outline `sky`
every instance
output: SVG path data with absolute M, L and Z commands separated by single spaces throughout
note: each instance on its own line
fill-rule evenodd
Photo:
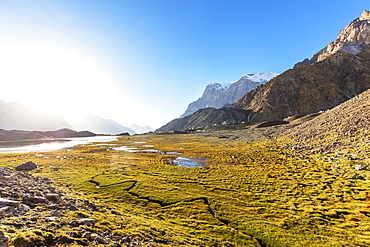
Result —
M 98 1 L 90 0 L 0 0 L 0 100 L 19 103 L 37 110 L 57 113 L 70 118 L 86 113 L 113 120 L 125 126 L 136 124 L 143 126 L 148 125 L 155 129 L 184 113 L 188 104 L 200 97 L 206 85 L 214 81 L 224 83 L 235 81 L 245 74 L 264 72 L 282 73 L 298 62 L 310 57 L 336 38 L 340 31 L 365 10 L 370 10 L 369 0 L 314 0 L 306 1 L 280 0 L 102 0 Z

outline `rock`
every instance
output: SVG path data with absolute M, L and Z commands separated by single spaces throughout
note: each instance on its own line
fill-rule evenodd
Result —
M 82 237 L 87 239 L 90 240 L 91 238 L 92 233 L 90 232 L 85 232 L 82 236 Z
M 59 218 L 57 217 L 47 217 L 46 219 L 49 221 L 55 221 Z
M 117 215 L 121 215 L 121 213 L 117 211 L 112 209 L 111 212 L 113 214 Z
M 7 247 L 9 246 L 8 242 L 8 238 L 5 236 L 4 232 L 0 231 L 0 247 Z
M 91 233 L 91 238 L 95 241 L 96 241 L 101 244 L 106 244 L 108 243 L 105 239 L 98 235 L 94 233 L 92 235 Z
M 43 197 L 39 196 L 35 196 L 25 195 L 27 196 L 23 197 L 23 201 L 27 202 L 36 203 L 46 203 L 47 201 L 47 199 Z
M 2 198 L 0 198 L 0 205 L 10 206 L 14 206 L 18 207 L 20 204 L 20 202 L 19 201 L 15 201 Z
M 30 218 L 30 222 L 31 221 L 35 222 L 38 221 L 39 217 L 38 214 L 37 216 L 33 216 Z
M 59 211 L 57 210 L 53 210 L 55 211 L 52 211 L 50 215 L 56 217 L 60 217 L 61 215 Z
M 355 168 L 357 170 L 365 170 L 366 168 L 366 166 L 364 165 L 356 165 Z
M 18 171 L 28 171 L 38 168 L 38 166 L 34 163 L 31 161 L 29 161 L 25 163 L 16 167 L 15 169 Z
M 1 207 L 0 210 L 0 214 L 4 214 L 11 208 L 8 206 L 4 206 L 6 207 Z
M 81 225 L 85 225 L 90 226 L 94 225 L 97 221 L 96 219 L 84 218 L 83 219 L 75 220 L 72 221 L 68 224 L 74 227 L 76 227 Z
M 49 194 L 45 194 L 44 197 L 49 200 L 56 200 L 60 199 L 60 195 L 55 193 L 47 193 Z
M 19 211 L 29 211 L 30 209 L 30 207 L 29 206 L 24 204 L 20 204 L 20 206 L 18 208 Z

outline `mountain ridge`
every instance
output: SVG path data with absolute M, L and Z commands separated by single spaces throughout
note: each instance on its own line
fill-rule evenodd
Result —
M 74 129 L 62 116 L 55 114 L 45 113 L 35 110 L 14 102 L 8 103 L 4 101 L 0 100 L 0 129 L 11 130 L 18 129 L 16 130 L 35 131 L 49 131 L 61 129 L 65 128 Z
M 251 123 L 259 122 L 281 120 L 287 117 L 295 115 L 304 115 L 330 109 L 365 91 L 370 88 L 370 44 L 360 43 L 362 49 L 354 54 L 339 48 L 335 51 L 329 54 L 321 60 L 308 64 L 302 64 L 286 71 L 264 84 L 246 94 L 237 102 L 231 106 L 231 110 L 244 110 L 244 114 L 249 114 L 242 119 Z M 347 40 L 340 36 L 351 32 L 352 35 L 347 37 L 366 37 L 365 41 L 370 43 L 370 27 L 370 12 L 364 11 L 360 18 L 356 19 L 342 31 L 336 40 Z M 213 125 L 218 123 L 206 117 L 206 112 L 204 115 L 197 113 L 197 117 L 206 121 L 197 121 L 197 125 L 193 125 L 192 128 L 196 128 L 207 125 Z M 224 121 L 230 123 L 237 121 L 238 119 L 231 118 Z M 167 124 L 160 129 L 164 131 L 171 124 Z M 177 127 L 180 128 L 180 120 L 176 119 Z M 183 126 L 187 126 L 188 123 L 184 119 Z M 221 110 L 218 114 L 224 114 Z M 345 43 L 345 47 L 350 43 Z M 351 43 L 352 46 L 357 44 Z

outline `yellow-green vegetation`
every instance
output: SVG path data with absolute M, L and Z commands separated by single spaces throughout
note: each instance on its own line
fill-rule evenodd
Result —
M 41 167 L 31 172 L 35 175 L 47 177 L 58 183 L 64 190 L 81 193 L 80 196 L 110 206 L 122 215 L 112 216 L 96 212 L 71 212 L 75 218 L 77 213 L 98 219 L 98 223 L 94 226 L 102 230 L 110 229 L 116 234 L 142 237 L 154 240 L 153 245 L 164 246 L 347 246 L 370 246 L 370 201 L 368 197 L 370 172 L 366 170 L 355 170 L 357 162 L 348 160 L 337 154 L 333 154 L 323 157 L 316 155 L 299 154 L 289 150 L 283 150 L 287 143 L 277 140 L 254 143 L 236 143 L 223 141 L 219 138 L 199 138 L 197 134 L 179 135 L 150 135 L 120 137 L 118 141 L 107 144 L 78 146 L 69 151 L 65 150 L 35 154 L 0 154 L 0 165 L 12 168 L 26 161 L 31 160 Z M 182 157 L 195 158 L 209 158 L 205 167 L 179 167 L 171 162 L 178 156 L 167 152 L 180 152 Z M 149 148 L 147 146 L 163 152 L 132 152 L 112 150 L 111 148 L 121 146 Z M 18 235 L 16 242 L 30 236 L 36 238 L 42 233 L 32 232 L 28 236 Z

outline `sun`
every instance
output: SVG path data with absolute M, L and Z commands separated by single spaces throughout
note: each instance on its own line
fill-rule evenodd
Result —
M 2 88 L 0 95 L 1 100 L 9 101 L 14 101 L 40 110 L 62 114 L 77 114 L 82 111 L 89 111 L 101 107 L 105 104 L 109 104 L 109 100 L 114 92 L 114 84 L 112 78 L 105 72 L 104 68 L 99 62 L 84 54 L 75 50 L 60 46 L 51 44 L 19 44 L 0 47 L 0 66 L 1 70 L 0 77 Z

